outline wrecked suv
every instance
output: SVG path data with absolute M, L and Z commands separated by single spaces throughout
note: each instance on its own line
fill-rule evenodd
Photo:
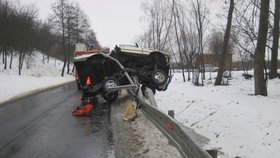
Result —
M 166 90 L 171 78 L 169 70 L 170 59 L 169 55 L 160 51 L 153 50 L 141 48 L 136 46 L 124 45 L 116 45 L 114 51 L 113 50 L 111 56 L 117 59 L 125 68 L 130 69 L 138 76 L 139 80 L 139 81 L 143 86 L 148 87 L 155 93 L 155 90 L 163 91 Z
M 122 89 L 137 88 L 135 85 L 142 84 L 142 88 L 148 87 L 155 93 L 156 90 L 162 91 L 166 90 L 169 83 L 171 79 L 169 72 L 169 56 L 166 54 L 159 51 L 144 49 L 137 47 L 119 45 L 110 53 L 105 53 L 101 50 L 95 53 L 85 54 L 78 56 L 74 58 L 74 62 L 83 93 L 82 101 L 83 100 L 99 94 L 103 97 L 106 101 L 111 102 L 118 98 L 118 90 Z M 135 81 L 135 76 L 138 80 L 138 83 L 137 83 L 133 83 L 132 79 L 133 77 Z

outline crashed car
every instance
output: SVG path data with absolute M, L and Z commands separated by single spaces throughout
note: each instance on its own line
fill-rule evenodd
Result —
M 166 90 L 169 83 L 171 79 L 169 69 L 169 55 L 165 53 L 158 51 L 146 49 L 130 46 L 118 45 L 110 54 L 100 51 L 96 53 L 86 54 L 81 55 L 74 58 L 74 62 L 77 72 L 80 83 L 84 94 L 86 98 L 100 94 L 106 101 L 111 102 L 117 99 L 118 95 L 118 90 L 123 89 L 136 88 L 132 80 L 133 76 L 137 76 L 139 84 L 142 84 L 142 88 L 148 87 L 155 93 L 156 90 L 162 91 Z M 112 91 L 113 88 L 118 89 Z
M 141 48 L 137 46 L 123 45 L 116 45 L 114 50 L 111 55 L 115 58 L 127 69 L 129 69 L 135 72 L 139 79 L 139 82 L 144 86 L 149 88 L 155 93 L 156 90 L 162 91 L 166 90 L 169 83 L 171 79 L 170 70 L 169 72 L 170 57 L 169 55 L 163 52 L 155 50 Z
M 120 68 L 115 61 L 105 57 L 104 55 L 97 53 L 93 53 L 91 54 L 86 54 L 78 56 L 74 58 L 74 64 L 76 68 L 79 79 L 83 92 L 83 98 L 88 98 L 92 96 L 96 96 L 100 94 L 106 101 L 111 102 L 116 100 L 118 96 L 118 91 L 107 91 L 108 88 L 115 87 L 119 84 L 118 79 L 120 78 L 120 74 L 121 70 Z

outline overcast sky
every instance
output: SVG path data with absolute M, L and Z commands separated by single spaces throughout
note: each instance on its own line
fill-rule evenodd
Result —
M 142 14 L 141 9 L 141 3 L 147 0 L 72 0 L 79 3 L 84 11 L 89 17 L 93 30 L 96 32 L 97 38 L 102 46 L 107 46 L 111 48 L 116 44 L 133 44 L 135 39 L 143 30 L 140 23 L 140 18 Z M 45 19 L 51 12 L 51 4 L 58 0 L 17 0 L 24 4 L 29 4 L 31 3 L 36 5 L 39 10 L 39 19 Z

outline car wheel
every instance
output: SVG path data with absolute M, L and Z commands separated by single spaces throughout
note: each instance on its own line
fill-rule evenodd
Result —
M 108 102 L 112 102 L 116 100 L 118 97 L 118 91 L 112 92 L 107 92 L 105 90 L 103 94 L 102 92 L 102 97 Z
M 103 82 L 103 88 L 104 92 L 102 93 L 102 97 L 108 102 L 112 102 L 116 100 L 118 97 L 118 91 L 108 92 L 107 89 L 110 88 L 118 86 L 118 83 L 116 79 L 114 78 L 107 78 L 109 79 L 105 79 Z
M 103 87 L 104 91 L 107 91 L 107 89 L 112 88 L 118 86 L 118 83 L 116 79 L 114 78 L 107 78 L 109 79 L 105 79 L 103 82 Z
M 164 71 L 160 70 L 154 70 L 152 74 L 152 79 L 154 83 L 158 86 L 161 86 L 165 84 L 167 80 L 167 75 Z

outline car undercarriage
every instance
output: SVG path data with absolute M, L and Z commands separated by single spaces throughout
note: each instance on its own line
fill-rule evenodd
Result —
M 166 90 L 171 79 L 170 75 L 169 66 L 169 56 L 166 54 L 159 51 L 150 50 L 136 47 L 116 46 L 114 50 L 109 54 L 104 54 L 101 50 L 97 53 L 84 55 L 74 58 L 74 62 L 79 78 L 82 89 L 86 98 L 100 94 L 105 100 L 110 102 L 116 100 L 118 96 L 118 90 L 123 89 L 136 88 L 133 79 L 136 77 L 139 83 L 144 87 L 150 88 L 155 94 L 155 90 L 162 91 Z

